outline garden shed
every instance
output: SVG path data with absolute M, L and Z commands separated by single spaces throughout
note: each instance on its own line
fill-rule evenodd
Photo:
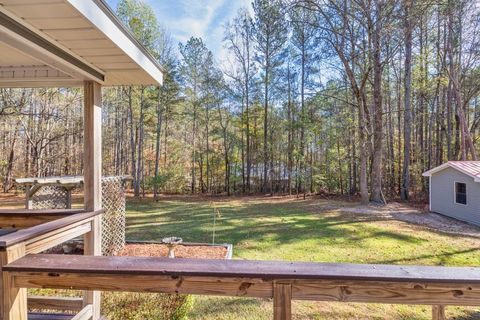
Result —
M 439 166 L 434 168 L 422 174 L 429 179 L 429 207 L 430 211 L 451 217 L 474 224 L 480 225 L 480 161 L 449 161 Z

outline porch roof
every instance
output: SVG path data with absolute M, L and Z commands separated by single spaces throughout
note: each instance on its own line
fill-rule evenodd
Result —
M 92 80 L 104 85 L 162 85 L 162 68 L 158 63 L 122 24 L 103 0 L 0 0 L 0 87 L 49 87 L 79 86 L 86 80 Z

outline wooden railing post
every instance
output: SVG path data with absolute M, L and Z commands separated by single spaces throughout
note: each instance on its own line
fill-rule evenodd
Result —
M 441 305 L 434 305 L 436 306 L 432 306 L 432 320 L 444 320 L 446 319 L 445 314 L 445 306 Z
M 97 215 L 99 216 L 95 216 L 92 222 L 92 230 L 84 235 L 84 255 L 90 255 L 101 256 L 101 215 Z M 101 294 L 100 291 L 85 291 L 84 296 L 84 306 L 92 305 L 92 319 L 95 320 L 100 319 L 101 314 L 100 313 Z
M 15 288 L 11 276 L 8 272 L 1 272 L 0 283 L 0 320 L 27 320 L 28 313 L 27 308 L 27 290 L 24 288 Z M 7 264 L 25 256 L 25 243 L 20 243 L 0 252 L 0 269 Z
M 292 316 L 291 303 L 292 295 L 292 291 L 291 284 L 277 283 L 273 283 L 273 303 L 274 315 L 273 320 L 291 320 Z

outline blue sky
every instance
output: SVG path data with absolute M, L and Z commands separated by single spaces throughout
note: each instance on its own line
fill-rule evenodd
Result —
M 251 0 L 142 0 L 153 8 L 157 16 L 159 22 L 171 35 L 176 42 L 185 42 L 192 36 L 201 37 L 215 56 L 217 60 L 223 60 L 225 53 L 222 42 L 223 36 L 223 25 L 233 18 L 240 7 L 251 7 Z M 108 4 L 115 9 L 119 0 L 107 0 Z

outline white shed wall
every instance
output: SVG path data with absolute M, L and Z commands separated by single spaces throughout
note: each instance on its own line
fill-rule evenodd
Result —
M 480 225 L 480 183 L 476 182 L 469 176 L 450 167 L 432 174 L 430 182 L 431 183 L 430 188 L 430 203 L 431 211 L 435 212 L 461 220 L 478 225 Z M 459 204 L 455 203 L 455 182 L 461 182 L 467 184 L 467 205 Z

